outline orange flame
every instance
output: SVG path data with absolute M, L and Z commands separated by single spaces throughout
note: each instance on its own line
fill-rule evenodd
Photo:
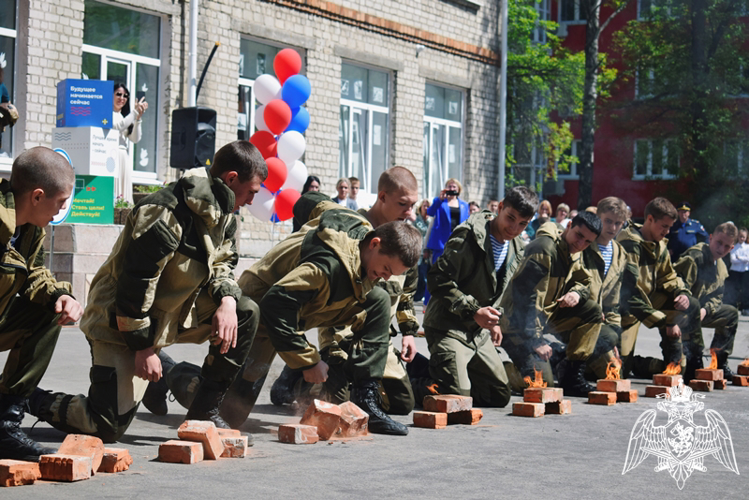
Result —
M 435 395 L 439 394 L 438 388 L 438 384 L 436 383 L 432 383 L 434 384 L 429 385 L 426 387 L 430 392 L 431 394 L 435 394 Z
M 710 349 L 711 357 L 711 362 L 708 368 L 711 369 L 717 369 L 718 367 L 717 353 L 717 349 Z
M 668 375 L 677 375 L 681 373 L 681 365 L 673 362 L 671 364 L 670 362 L 664 371 L 663 374 Z
M 739 364 L 742 366 L 749 366 L 749 358 L 745 359 L 742 363 Z
M 606 380 L 617 380 L 621 378 L 620 374 L 620 370 L 621 364 L 618 359 L 614 358 L 608 363 L 606 371 Z
M 547 387 L 547 383 L 543 379 L 543 372 L 534 368 L 534 381 L 528 376 L 524 377 L 524 381 L 528 387 L 536 387 L 540 388 Z

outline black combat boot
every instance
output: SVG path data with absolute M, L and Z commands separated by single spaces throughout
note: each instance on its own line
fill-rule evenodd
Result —
M 292 404 L 295 399 L 293 392 L 294 387 L 299 379 L 303 376 L 301 370 L 293 370 L 288 367 L 288 365 L 285 365 L 280 375 L 273 384 L 270 391 L 270 398 L 272 403 L 277 406 L 282 406 L 285 404 Z
M 586 366 L 584 361 L 573 361 L 566 358 L 559 362 L 558 368 L 560 385 L 563 389 L 565 396 L 587 397 L 589 392 L 593 391 L 594 387 L 587 382 L 584 376 Z
M 164 377 L 171 393 L 178 403 L 185 408 L 190 408 L 194 400 L 196 392 L 203 379 L 201 375 L 201 368 L 194 364 L 184 361 L 175 365 Z
M 168 412 L 167 398 L 168 388 L 166 377 L 168 373 L 175 365 L 175 361 L 162 350 L 158 354 L 162 367 L 162 376 L 158 382 L 150 382 L 143 397 L 142 402 L 147 409 L 152 413 L 158 416 L 165 416 Z
M 728 354 L 723 351 L 718 351 L 717 356 L 718 365 L 718 369 L 723 369 L 723 378 L 726 380 L 732 380 L 734 374 L 728 365 Z
M 20 426 L 24 417 L 24 409 L 28 403 L 26 399 L 19 396 L 0 394 L 0 459 L 11 459 L 27 461 L 38 461 L 41 455 L 57 453 L 55 449 L 47 448 L 32 440 L 22 431 Z
M 368 430 L 373 433 L 396 435 L 408 435 L 408 427 L 393 420 L 381 409 L 380 403 L 379 384 L 374 380 L 369 380 L 354 386 L 351 395 L 351 401 L 369 415 Z
M 219 409 L 228 388 L 226 383 L 219 383 L 204 379 L 201 383 L 196 392 L 195 397 L 186 415 L 185 420 L 200 420 L 211 421 L 219 428 L 227 429 L 231 428 L 223 419 L 219 413 Z

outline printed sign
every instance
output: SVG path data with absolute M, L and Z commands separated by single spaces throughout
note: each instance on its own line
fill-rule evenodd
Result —
M 113 206 L 114 192 L 114 177 L 83 175 L 76 175 L 75 193 L 70 213 L 65 222 L 72 223 L 103 224 L 113 224 L 114 216 Z
M 114 82 L 101 80 L 88 80 L 66 79 L 57 84 L 57 106 L 56 127 L 93 127 L 112 128 L 113 94 Z

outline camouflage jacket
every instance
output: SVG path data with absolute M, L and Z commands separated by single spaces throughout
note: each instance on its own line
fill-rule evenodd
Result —
M 591 282 L 590 289 L 591 297 L 600 305 L 605 316 L 605 324 L 621 329 L 620 298 L 622 281 L 628 265 L 627 254 L 621 244 L 612 240 L 613 250 L 612 260 L 608 272 L 604 277 L 605 263 L 598 245 L 594 242 L 583 252 L 583 258 L 579 260 L 577 265 L 582 265 L 591 271 Z
M 694 297 L 698 299 L 702 308 L 709 314 L 715 313 L 722 303 L 725 282 L 729 274 L 723 259 L 715 261 L 708 243 L 699 243 L 685 251 L 674 265 L 674 268 Z

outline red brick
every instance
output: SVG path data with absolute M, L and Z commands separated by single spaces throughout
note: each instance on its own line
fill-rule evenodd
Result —
M 558 402 L 563 400 L 563 388 L 551 388 L 547 387 L 545 388 L 526 388 L 524 391 L 524 402 L 533 403 L 544 403 Z
M 133 461 L 127 449 L 119 448 L 105 448 L 101 464 L 96 472 L 113 473 L 122 472 L 128 470 Z
M 614 405 L 617 400 L 617 394 L 613 392 L 592 391 L 588 393 L 588 404 L 605 405 Z
M 617 402 L 632 403 L 636 402 L 638 398 L 638 390 L 629 390 L 627 391 L 621 391 L 617 392 Z
M 209 421 L 195 420 L 187 420 L 178 428 L 178 436 L 180 440 L 199 442 L 203 444 L 204 450 L 204 458 L 211 460 L 215 460 L 219 458 L 223 451 L 223 446 L 214 423 Z
M 596 391 L 605 392 L 622 392 L 631 390 L 631 381 L 627 379 L 617 379 L 613 380 L 609 379 L 601 379 L 597 381 Z
M 240 431 L 236 429 L 226 429 L 218 428 L 216 429 L 218 434 L 220 438 L 227 437 L 239 437 L 242 435 Z
M 314 426 L 298 424 L 286 424 L 279 426 L 278 437 L 280 442 L 294 444 L 313 444 L 319 441 L 318 429 Z
M 738 375 L 749 376 L 749 365 L 741 364 L 739 364 L 737 368 L 737 373 Z
M 689 386 L 695 391 L 706 392 L 711 392 L 714 388 L 714 381 L 710 380 L 694 379 L 690 381 Z
M 734 375 L 732 382 L 733 382 L 733 385 L 742 386 L 749 386 L 749 376 L 741 375 Z
M 317 430 L 320 440 L 328 440 L 337 432 L 341 416 L 341 409 L 339 406 L 323 401 L 315 399 L 312 404 L 308 407 L 301 420 L 300 423 L 304 425 L 315 426 Z
M 91 477 L 92 462 L 91 457 L 78 455 L 63 455 L 59 454 L 41 455 L 39 465 L 42 480 L 46 480 L 71 482 L 88 479 Z
M 448 418 L 447 420 L 448 424 L 453 424 L 474 425 L 478 424 L 483 417 L 483 412 L 481 409 L 473 408 L 474 409 L 458 412 L 448 414 Z
M 180 463 L 191 464 L 201 462 L 204 457 L 204 448 L 202 443 L 194 441 L 169 440 L 159 446 L 158 455 L 158 459 L 163 462 L 172 463 Z
M 447 414 L 443 412 L 419 411 L 413 411 L 413 422 L 415 427 L 434 429 L 444 429 L 447 425 Z
M 572 414 L 572 404 L 571 400 L 563 400 L 561 401 L 553 402 L 545 404 L 545 414 L 551 414 L 557 415 Z
M 714 381 L 714 389 L 719 390 L 725 390 L 728 384 L 728 381 L 724 379 L 722 379 Z
M 5 459 L 0 461 L 0 486 L 8 487 L 33 484 L 41 475 L 38 463 Z
M 95 474 L 102 462 L 104 451 L 104 445 L 102 440 L 98 437 L 87 435 L 69 434 L 58 449 L 57 454 L 62 455 L 68 455 L 87 456 L 91 458 L 92 466 L 91 476 Z
M 665 386 L 655 385 L 648 385 L 645 389 L 645 397 L 649 397 L 652 398 L 656 397 L 661 394 L 667 394 L 669 388 Z
M 424 410 L 429 412 L 450 413 L 465 411 L 472 409 L 472 398 L 467 396 L 451 395 L 429 395 L 424 398 L 423 403 Z
M 224 450 L 221 457 L 226 458 L 244 458 L 247 456 L 248 446 L 248 436 L 227 436 L 220 438 L 224 447 Z
M 341 418 L 339 422 L 339 428 L 337 432 L 341 437 L 353 437 L 367 434 L 369 415 L 352 402 L 348 401 L 339 405 L 341 412 Z
M 513 405 L 513 415 L 527 417 L 540 417 L 544 415 L 545 409 L 545 404 L 538 402 L 514 402 Z
M 723 369 L 714 369 L 704 368 L 702 369 L 696 369 L 695 374 L 696 379 L 710 381 L 720 380 L 723 379 Z
M 657 386 L 661 386 L 674 387 L 679 385 L 683 378 L 682 375 L 674 375 L 658 374 L 654 374 L 653 377 L 653 384 Z

